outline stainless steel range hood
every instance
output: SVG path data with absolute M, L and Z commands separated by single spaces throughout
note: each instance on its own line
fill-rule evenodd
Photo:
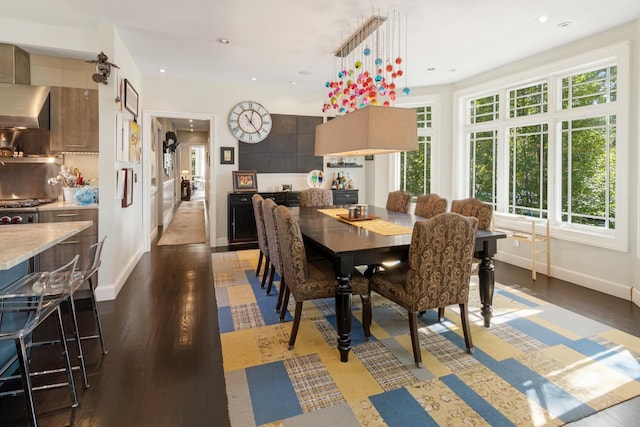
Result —
M 49 101 L 49 87 L 43 86 L 32 86 L 16 84 L 10 84 L 0 83 L 0 128 L 5 129 L 13 128 L 18 129 L 49 129 L 50 112 Z
M 12 45 L 0 43 L 0 129 L 49 129 L 49 88 L 45 86 L 30 86 L 30 55 L 19 47 Z

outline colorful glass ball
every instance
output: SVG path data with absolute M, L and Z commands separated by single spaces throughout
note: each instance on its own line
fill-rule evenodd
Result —
M 365 56 L 369 56 L 371 53 L 371 49 L 367 47 L 366 47 L 363 52 Z

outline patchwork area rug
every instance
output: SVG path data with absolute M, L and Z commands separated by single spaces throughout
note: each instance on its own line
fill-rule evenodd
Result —
M 168 228 L 164 231 L 156 246 L 171 245 L 180 245 L 206 242 L 206 237 L 204 211 L 204 201 L 182 201 L 175 213 Z
M 372 338 L 367 342 L 363 334 L 359 296 L 353 297 L 352 348 L 348 363 L 340 362 L 336 344 L 334 304 L 332 299 L 306 302 L 295 349 L 286 349 L 291 327 L 291 316 L 287 314 L 287 322 L 280 323 L 274 309 L 277 298 L 276 289 L 268 297 L 255 274 L 258 250 L 212 253 L 230 419 L 233 426 L 482 426 L 558 426 L 590 415 L 640 394 L 640 339 L 497 283 L 494 301 L 494 315 L 491 328 L 483 328 L 476 281 L 472 283 L 470 306 L 471 329 L 475 350 L 474 354 L 466 354 L 457 307 L 447 307 L 445 321 L 437 323 L 437 314 L 433 309 L 418 319 L 424 368 L 416 368 L 413 360 L 406 311 L 376 294 L 372 294 L 373 310 Z

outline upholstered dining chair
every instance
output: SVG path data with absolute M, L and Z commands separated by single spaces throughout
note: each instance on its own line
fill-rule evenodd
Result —
M 300 323 L 304 301 L 335 297 L 337 282 L 332 264 L 325 260 L 311 263 L 307 263 L 305 248 L 301 232 L 297 221 L 288 208 L 283 206 L 278 206 L 275 210 L 275 217 L 282 257 L 286 284 L 284 300 L 282 304 L 280 318 L 282 319 L 287 306 L 289 295 L 293 295 L 296 304 L 293 323 L 289 343 L 289 349 L 293 349 L 296 339 Z M 365 336 L 370 338 L 371 308 L 369 293 L 368 280 L 358 271 L 354 269 L 352 273 L 350 282 L 353 294 L 360 294 L 363 306 L 362 320 Z
M 324 207 L 333 205 L 333 192 L 329 189 L 314 188 L 310 188 L 300 192 L 300 207 Z
M 475 198 L 469 198 L 465 199 L 452 200 L 451 207 L 451 211 L 466 216 L 478 218 L 478 230 L 487 230 L 491 228 L 493 213 L 493 206 L 490 204 Z M 479 267 L 482 260 L 478 258 L 474 258 L 471 268 L 471 274 L 476 276 L 479 272 Z
M 440 197 L 438 194 L 432 193 L 419 196 L 417 200 L 414 213 L 418 216 L 425 218 L 431 218 L 438 214 L 443 213 L 447 211 L 447 199 Z
M 5 289 L 0 297 L 0 355 L 12 357 L 4 341 L 12 341 L 14 345 L 15 355 L 0 367 L 0 381 L 4 382 L 17 366 L 19 370 L 31 426 L 38 426 L 33 391 L 61 386 L 68 386 L 71 395 L 72 407 L 78 407 L 78 402 L 71 363 L 63 326 L 60 305 L 71 296 L 72 274 L 79 258 L 77 254 L 71 261 L 54 271 L 27 275 Z M 59 342 L 68 382 L 34 386 L 30 377 L 51 374 L 59 370 L 52 370 L 33 373 L 30 367 L 30 355 L 33 331 L 51 315 L 55 316 L 59 337 Z M 14 394 L 19 391 L 8 390 L 0 394 Z
M 443 317 L 444 307 L 455 304 L 459 305 L 462 325 L 467 352 L 473 353 L 473 346 L 469 323 L 467 306 L 469 294 L 470 272 L 478 220 L 449 212 L 424 220 L 418 221 L 414 224 L 408 260 L 395 268 L 374 273 L 370 278 L 370 289 L 408 310 L 408 318 L 415 363 L 419 367 L 423 366 L 417 326 L 417 314 L 437 307 L 439 320 Z
M 389 192 L 385 209 L 394 211 L 399 212 L 409 213 L 410 208 L 411 204 L 411 195 L 403 190 Z
M 474 217 L 478 219 L 478 230 L 488 230 L 491 226 L 493 211 L 493 207 L 490 203 L 484 202 L 475 198 L 468 198 L 466 199 L 452 200 L 451 205 L 451 212 L 459 213 L 464 216 Z
M 262 202 L 263 215 L 266 237 L 269 242 L 268 248 L 269 250 L 269 257 L 271 265 L 266 292 L 269 296 L 273 283 L 276 271 L 280 277 L 280 285 L 278 293 L 278 301 L 276 305 L 276 313 L 280 310 L 286 284 L 284 278 L 281 251 L 279 243 L 279 236 L 276 229 L 275 216 L 274 212 L 278 205 L 273 200 L 268 198 Z
M 259 258 L 256 270 L 256 277 L 260 274 L 261 267 L 264 259 L 264 269 L 262 278 L 261 287 L 264 288 L 268 271 L 269 269 L 270 260 L 268 244 L 265 227 L 263 213 L 263 206 L 264 198 L 259 194 L 257 193 L 252 196 L 252 202 L 256 226 L 259 250 Z

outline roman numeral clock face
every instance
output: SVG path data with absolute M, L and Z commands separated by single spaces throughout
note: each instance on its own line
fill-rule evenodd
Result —
M 271 117 L 268 111 L 259 103 L 250 101 L 246 101 L 238 104 L 233 108 L 229 116 L 229 122 L 230 130 L 239 141 L 247 143 L 258 143 L 264 140 L 271 131 L 272 123 Z

